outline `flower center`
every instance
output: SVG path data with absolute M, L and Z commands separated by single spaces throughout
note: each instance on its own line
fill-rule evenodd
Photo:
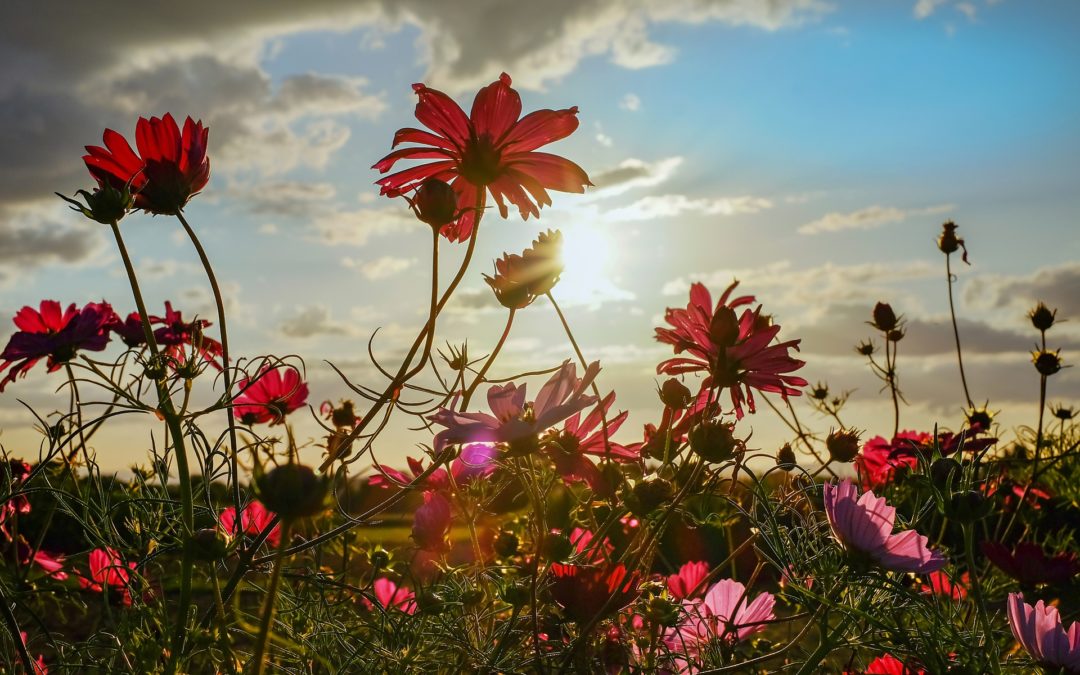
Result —
M 501 153 L 489 136 L 485 134 L 478 138 L 470 138 L 464 149 L 459 166 L 460 175 L 467 181 L 479 187 L 487 186 L 498 177 L 501 167 Z

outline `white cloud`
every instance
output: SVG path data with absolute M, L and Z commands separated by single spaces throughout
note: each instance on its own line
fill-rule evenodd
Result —
M 964 286 L 963 295 L 965 301 L 976 307 L 984 308 L 1010 310 L 1018 320 L 1039 301 L 1045 302 L 1049 307 L 1057 309 L 1059 318 L 1075 321 L 1080 317 L 1080 262 L 1072 262 L 1059 265 L 1043 267 L 1027 275 L 980 275 L 969 280 Z M 1068 322 L 1063 327 L 1071 327 Z
M 347 324 L 338 321 L 332 317 L 329 309 L 322 305 L 313 305 L 304 307 L 298 307 L 293 315 L 285 319 L 280 325 L 280 331 L 286 337 L 302 339 L 320 336 L 345 336 L 354 334 L 354 329 Z
M 613 139 L 601 131 L 596 134 L 595 138 L 598 143 L 603 146 L 607 147 L 611 147 L 613 144 Z
M 387 207 L 346 211 L 335 210 L 319 215 L 312 224 L 311 228 L 316 234 L 317 240 L 328 245 L 347 244 L 357 246 L 364 246 L 372 236 L 376 237 L 409 232 L 419 229 L 422 225 L 408 209 L 401 208 Z
M 949 0 L 918 0 L 915 5 L 913 11 L 915 17 L 920 20 L 927 18 L 934 13 L 938 6 L 944 4 Z
M 342 259 L 342 264 L 351 269 L 356 269 L 367 279 L 371 281 L 385 279 L 400 274 L 417 263 L 417 258 L 404 258 L 392 256 L 383 256 L 370 261 L 360 261 L 347 257 Z
M 873 229 L 889 224 L 903 221 L 912 217 L 926 216 L 943 214 L 954 210 L 955 206 L 951 204 L 944 204 L 924 208 L 904 209 L 893 207 L 871 206 L 851 212 L 831 212 L 820 218 L 799 227 L 798 232 L 806 235 L 854 229 Z
M 725 216 L 756 213 L 773 207 L 772 201 L 764 198 L 751 196 L 742 196 L 727 198 L 693 198 L 679 194 L 669 194 L 643 197 L 629 205 L 606 212 L 603 217 L 607 222 L 616 222 L 645 220 L 686 215 L 721 215 Z
M 591 177 L 596 187 L 585 194 L 584 201 L 592 201 L 619 195 L 631 190 L 656 186 L 666 182 L 673 176 L 683 161 L 682 157 L 674 156 L 650 162 L 634 158 L 626 159 L 615 167 L 594 173 Z
M 955 5 L 955 9 L 966 16 L 969 21 L 975 21 L 977 18 L 977 8 L 972 2 L 960 2 Z
M 641 100 L 639 96 L 633 93 L 628 93 L 620 100 L 619 107 L 622 109 L 633 112 L 639 110 L 641 106 Z

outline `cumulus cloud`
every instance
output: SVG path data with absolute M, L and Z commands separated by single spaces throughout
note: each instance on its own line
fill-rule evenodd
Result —
M 593 182 L 596 187 L 586 194 L 585 201 L 606 198 L 622 194 L 631 190 L 657 186 L 668 181 L 675 173 L 683 161 L 683 157 L 676 156 L 649 162 L 634 158 L 627 159 L 616 166 L 596 173 L 591 176 Z
M 917 0 L 913 10 L 914 15 L 916 18 L 921 20 L 929 17 L 934 13 L 938 6 L 944 4 L 949 0 Z
M 1052 308 L 1057 308 L 1060 317 L 1074 320 L 1080 317 L 1080 263 L 1071 262 L 1063 264 L 1041 268 L 1028 275 L 989 275 L 974 277 L 966 283 L 963 293 L 965 301 L 976 307 L 1013 310 L 1020 317 L 1040 300 Z
M 279 328 L 282 335 L 292 338 L 303 339 L 321 336 L 343 336 L 352 335 L 354 331 L 348 324 L 338 321 L 332 317 L 329 309 L 321 305 L 310 306 L 297 308 L 294 314 L 282 321 Z
M 638 111 L 641 106 L 641 100 L 639 96 L 633 93 L 628 93 L 620 100 L 619 107 L 622 109 L 633 112 Z
M 409 232 L 419 229 L 422 225 L 409 210 L 402 208 L 371 208 L 346 211 L 333 210 L 320 215 L 315 219 L 311 226 L 317 241 L 329 245 L 347 244 L 357 246 L 364 246 L 371 237 L 376 237 Z
M 727 198 L 693 198 L 679 194 L 664 195 L 644 197 L 626 206 L 617 208 L 607 212 L 604 217 L 610 222 L 634 221 L 688 215 L 720 215 L 727 216 L 743 214 L 753 214 L 772 207 L 772 202 L 765 198 L 750 196 L 742 196 Z
M 936 215 L 951 212 L 955 207 L 952 203 L 921 208 L 904 209 L 893 207 L 871 206 L 851 212 L 831 212 L 820 218 L 799 227 L 798 232 L 806 235 L 855 229 L 874 229 L 885 225 L 904 221 L 912 217 Z
M 253 213 L 264 215 L 278 215 L 294 217 L 310 216 L 313 212 L 325 210 L 336 195 L 336 189 L 332 184 L 323 182 L 289 181 L 264 181 L 241 187 L 235 186 L 228 191 L 230 195 L 244 202 Z
M 75 216 L 77 225 L 65 225 L 48 216 L 22 209 L 10 211 L 0 210 L 0 233 L 0 284 L 5 284 L 17 276 L 45 265 L 60 263 L 69 264 L 85 264 L 97 257 L 105 247 L 105 242 L 99 228 L 82 224 L 83 216 Z
M 360 261 L 347 257 L 342 259 L 343 266 L 353 269 L 357 269 L 365 278 L 372 281 L 384 279 L 400 274 L 417 263 L 417 258 L 406 258 L 391 256 L 383 256 L 369 261 Z

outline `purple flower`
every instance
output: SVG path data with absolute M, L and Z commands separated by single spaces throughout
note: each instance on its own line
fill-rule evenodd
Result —
M 108 303 L 89 303 L 79 311 L 73 302 L 63 313 L 59 303 L 52 300 L 42 300 L 39 311 L 27 306 L 22 308 L 12 320 L 20 330 L 13 335 L 0 356 L 0 373 L 11 368 L 7 375 L 0 383 L 0 392 L 10 382 L 27 373 L 42 358 L 48 358 L 48 372 L 54 372 L 73 359 L 79 350 L 103 351 L 109 341 L 108 327 L 117 319 L 115 313 Z

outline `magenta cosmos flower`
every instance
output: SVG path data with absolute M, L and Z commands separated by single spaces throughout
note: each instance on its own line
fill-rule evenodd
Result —
M 131 579 L 130 572 L 138 567 L 135 562 L 125 563 L 119 554 L 113 549 L 109 547 L 95 549 L 89 553 L 88 562 L 90 578 L 80 577 L 79 581 L 81 586 L 85 589 L 101 593 L 107 587 L 121 593 L 122 603 L 126 606 L 131 605 L 132 600 L 128 586 Z
M 398 585 L 390 579 L 384 577 L 376 580 L 373 585 L 374 596 L 379 605 L 386 609 L 396 609 L 410 615 L 415 613 L 417 609 L 414 592 Z
M 731 579 L 724 579 L 711 586 L 702 600 L 686 600 L 682 603 L 687 617 L 672 631 L 665 636 L 665 641 L 671 650 L 691 657 L 697 654 L 704 645 L 716 638 L 731 643 L 740 642 L 765 629 L 768 622 L 775 618 L 773 610 L 776 598 L 766 591 L 752 598 L 743 584 Z
M 305 405 L 309 391 L 298 370 L 290 366 L 282 367 L 263 367 L 255 377 L 242 379 L 236 384 L 241 392 L 234 400 L 234 412 L 243 424 L 268 423 L 272 425 L 283 423 L 286 415 Z
M 411 142 L 418 145 L 394 150 L 372 167 L 385 174 L 400 160 L 437 160 L 400 171 L 377 181 L 383 195 L 396 196 L 412 192 L 429 179 L 437 179 L 450 184 L 457 196 L 459 218 L 443 227 L 441 233 L 451 241 L 463 241 L 471 235 L 476 219 L 475 207 L 484 205 L 489 191 L 503 216 L 508 216 L 507 200 L 517 207 L 522 217 L 539 216 L 539 208 L 552 203 L 547 190 L 581 193 L 591 183 L 587 175 L 578 165 L 562 157 L 535 151 L 540 147 L 569 136 L 578 126 L 577 107 L 561 110 L 540 109 L 521 118 L 521 98 L 511 86 L 511 78 L 503 72 L 500 78 L 477 93 L 469 116 L 448 95 L 421 84 L 412 85 L 419 98 L 415 111 L 416 119 L 429 129 L 403 128 L 395 134 L 393 146 Z
M 924 574 L 938 570 L 947 563 L 944 557 L 939 551 L 928 549 L 928 539 L 913 529 L 893 535 L 895 520 L 895 508 L 887 504 L 884 498 L 877 497 L 869 490 L 860 496 L 856 485 L 848 478 L 838 484 L 830 483 L 824 484 L 824 504 L 829 523 L 835 538 L 846 550 L 867 556 L 889 570 Z
M 187 346 L 196 351 L 207 362 L 217 370 L 223 368 L 218 360 L 222 354 L 222 347 L 219 342 L 205 335 L 205 329 L 213 325 L 210 321 L 199 319 L 185 321 L 181 311 L 174 310 L 170 301 L 165 301 L 165 315 L 161 317 L 153 315 L 148 316 L 151 326 L 160 326 L 152 329 L 155 341 L 168 357 L 172 366 L 184 364 L 188 361 Z M 133 311 L 123 322 L 117 317 L 110 326 L 110 330 L 118 336 L 130 348 L 143 347 L 146 343 L 145 335 L 140 315 Z
M 219 523 L 222 530 L 230 536 L 245 535 L 255 538 L 274 518 L 274 514 L 268 511 L 261 502 L 255 500 L 242 508 L 240 522 L 238 528 L 235 507 L 229 507 L 223 510 L 219 516 Z M 266 540 L 271 546 L 278 546 L 281 536 L 280 525 L 276 525 L 269 533 Z
M 752 310 L 747 307 L 738 315 L 735 309 L 755 303 L 753 296 L 741 296 L 731 300 L 730 296 L 738 285 L 737 280 L 727 288 L 714 306 L 711 295 L 702 283 L 692 283 L 687 309 L 668 308 L 664 319 L 672 328 L 656 328 L 656 340 L 672 345 L 676 354 L 686 352 L 688 356 L 673 358 L 660 363 L 656 372 L 672 375 L 702 371 L 707 375 L 702 387 L 728 388 L 738 418 L 742 418 L 744 401 L 751 412 L 756 412 L 752 389 L 787 396 L 801 394 L 798 388 L 808 384 L 803 378 L 787 374 L 800 368 L 806 363 L 789 355 L 789 349 L 798 349 L 799 339 L 773 344 L 781 328 L 772 322 L 768 316 L 761 314 L 761 305 Z
M 1021 593 L 1010 593 L 1007 602 L 1007 612 L 1013 635 L 1029 654 L 1039 665 L 1050 668 L 1062 668 L 1069 673 L 1080 673 L 1080 622 L 1073 622 L 1066 631 L 1057 608 L 1045 604 L 1041 599 L 1033 607 L 1025 603 Z
M 207 155 L 208 128 L 187 116 L 182 133 L 173 117 L 167 113 L 161 118 L 139 118 L 136 129 L 137 155 L 123 135 L 107 128 L 103 135 L 104 147 L 86 146 L 87 154 L 83 158 L 89 172 L 98 183 L 120 189 L 129 186 L 135 195 L 135 206 L 151 213 L 172 215 L 180 211 L 192 197 L 204 188 L 209 179 L 210 167 Z
M 73 302 L 64 312 L 58 302 L 51 300 L 42 300 L 39 311 L 27 306 L 18 311 L 13 320 L 19 331 L 12 335 L 6 347 L 0 355 L 0 373 L 10 369 L 6 377 L 0 381 L 0 390 L 20 376 L 24 376 L 41 358 L 47 358 L 48 372 L 54 372 L 73 359 L 79 350 L 103 351 L 109 342 L 108 326 L 115 320 L 115 313 L 108 303 L 89 303 L 80 310 Z
M 690 599 L 700 595 L 704 590 L 702 582 L 708 576 L 710 569 L 708 563 L 701 561 L 690 561 L 681 566 L 677 573 L 667 576 L 667 586 L 669 594 L 674 598 L 680 600 Z
M 612 391 L 582 419 L 582 413 L 578 412 L 569 417 L 561 430 L 552 430 L 541 440 L 542 451 L 551 461 L 563 480 L 569 483 L 579 481 L 586 482 L 594 492 L 603 493 L 610 489 L 597 466 L 588 456 L 605 458 L 621 462 L 632 462 L 640 459 L 640 455 L 615 442 L 611 438 L 626 421 L 629 412 L 623 411 L 612 417 L 608 417 L 615 398 Z M 607 416 L 606 433 L 603 423 Z
M 454 486 L 461 489 L 475 480 L 489 477 L 496 469 L 497 450 L 493 445 L 477 443 L 464 446 L 461 450 L 459 456 L 450 463 L 449 473 L 442 467 L 435 469 L 422 480 L 417 480 L 426 470 L 422 460 L 411 457 L 406 458 L 411 476 L 400 470 L 380 465 L 375 466 L 378 473 L 371 476 L 368 481 L 368 485 L 374 487 L 406 487 L 416 482 L 415 486 L 427 490 L 449 493 Z
M 514 455 L 526 455 L 538 449 L 538 437 L 546 430 L 596 402 L 596 397 L 584 393 L 594 380 L 600 369 L 599 364 L 594 362 L 588 366 L 582 378 L 577 377 L 576 365 L 567 360 L 542 387 L 534 402 L 526 402 L 526 386 L 512 383 L 490 387 L 487 398 L 491 414 L 485 413 L 456 412 L 449 408 L 442 408 L 428 419 L 445 428 L 434 437 L 435 450 L 440 453 L 447 445 L 470 443 L 505 443 Z

